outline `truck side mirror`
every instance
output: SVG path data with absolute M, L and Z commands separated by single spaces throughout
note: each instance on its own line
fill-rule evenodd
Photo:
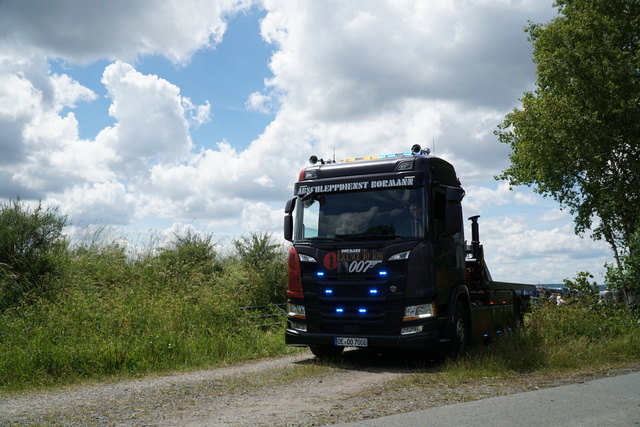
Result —
M 296 198 L 288 200 L 285 206 L 284 229 L 284 238 L 288 241 L 293 241 L 293 218 L 292 214 L 295 207 Z
M 456 233 L 461 231 L 463 227 L 463 220 L 461 202 L 464 196 L 464 190 L 460 187 L 446 187 L 446 206 L 445 210 L 446 220 L 446 233 Z

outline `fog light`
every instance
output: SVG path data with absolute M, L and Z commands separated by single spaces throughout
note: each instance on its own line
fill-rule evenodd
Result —
M 401 335 L 407 335 L 419 333 L 423 331 L 423 325 L 418 325 L 420 326 L 415 326 L 405 327 L 401 329 Z
M 294 330 L 302 332 L 307 332 L 307 326 L 304 324 L 292 323 L 291 325 Z

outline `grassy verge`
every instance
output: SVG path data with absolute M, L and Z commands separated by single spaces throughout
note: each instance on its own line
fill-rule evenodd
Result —
M 457 385 L 477 381 L 518 379 L 526 375 L 551 377 L 576 374 L 640 365 L 640 320 L 625 310 L 610 306 L 589 306 L 578 303 L 564 306 L 546 305 L 534 308 L 533 312 L 528 314 L 523 328 L 501 337 L 489 345 L 476 347 L 466 356 L 445 362 L 436 374 L 439 378 L 417 374 L 402 381 L 415 385 L 438 382 Z
M 55 386 L 110 377 L 133 377 L 152 373 L 199 368 L 273 356 L 293 351 L 285 347 L 281 325 L 259 327 L 266 322 L 256 315 L 269 315 L 267 323 L 284 322 L 283 313 L 272 303 L 284 300 L 285 272 L 284 258 L 276 247 L 261 255 L 262 264 L 257 266 L 236 255 L 221 257 L 216 254 L 210 239 L 188 234 L 161 248 L 150 249 L 133 259 L 117 244 L 92 242 L 86 246 L 60 251 L 55 259 L 58 275 L 41 279 L 55 282 L 56 293 L 45 297 L 31 296 L 21 303 L 0 312 L 0 392 Z M 265 305 L 258 312 L 246 313 L 241 306 Z M 250 255 L 253 246 L 245 249 Z

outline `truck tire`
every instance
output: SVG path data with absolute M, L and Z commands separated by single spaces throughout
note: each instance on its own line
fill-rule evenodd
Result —
M 468 311 L 465 306 L 461 301 L 457 301 L 455 307 L 453 320 L 451 341 L 452 345 L 451 352 L 453 357 L 466 353 L 469 349 L 471 337 L 470 322 Z
M 329 360 L 338 358 L 344 351 L 344 347 L 335 346 L 329 345 L 314 345 L 309 347 L 311 351 L 318 359 L 325 360 Z

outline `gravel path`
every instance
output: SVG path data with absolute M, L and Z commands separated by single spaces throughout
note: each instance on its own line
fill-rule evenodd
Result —
M 291 426 L 324 425 L 354 421 L 448 404 L 587 380 L 613 374 L 640 370 L 640 365 L 613 372 L 600 372 L 567 377 L 530 376 L 508 381 L 486 381 L 452 386 L 442 385 L 426 389 L 423 384 L 419 389 L 406 384 L 406 378 L 415 373 L 428 374 L 434 366 L 376 359 L 358 352 L 346 352 L 345 359 L 349 362 L 335 366 L 319 363 L 309 354 L 298 355 L 209 370 L 111 383 L 106 383 L 10 397 L 0 397 L 0 426 L 27 425 L 166 426 Z

